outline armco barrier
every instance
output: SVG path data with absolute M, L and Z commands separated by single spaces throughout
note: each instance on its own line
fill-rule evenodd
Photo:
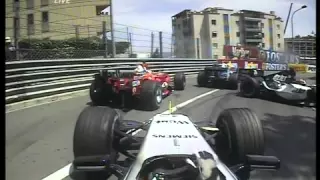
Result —
M 141 60 L 136 58 L 125 59 L 121 58 L 116 58 L 114 59 L 79 59 L 57 60 L 35 60 L 6 62 L 6 104 L 18 102 L 31 99 L 49 96 L 86 89 L 90 86 L 94 74 L 98 72 L 98 70 L 105 69 L 111 70 L 120 69 L 124 71 L 132 71 Z M 214 60 L 192 59 L 163 59 L 158 58 L 154 59 L 143 59 L 148 62 L 149 68 L 155 71 L 160 71 L 172 74 L 179 72 L 183 72 L 187 75 L 196 73 L 207 65 L 211 65 Z

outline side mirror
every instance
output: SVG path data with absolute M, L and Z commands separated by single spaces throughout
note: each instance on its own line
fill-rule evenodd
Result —
M 261 170 L 278 170 L 280 167 L 280 161 L 277 157 L 273 156 L 269 156 L 255 155 L 247 155 L 246 158 L 246 162 L 245 164 L 249 165 L 252 170 L 256 169 Z
M 108 155 L 103 155 L 101 156 L 88 156 L 80 157 L 76 158 L 73 162 L 73 167 L 75 170 L 88 171 L 98 171 L 105 170 L 110 164 L 110 156 Z

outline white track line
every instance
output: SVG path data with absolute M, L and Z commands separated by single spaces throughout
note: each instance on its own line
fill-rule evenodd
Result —
M 71 163 L 69 164 L 55 172 L 48 176 L 42 179 L 43 180 L 61 180 L 68 176 L 70 171 Z M 216 89 L 214 90 L 213 90 L 195 97 L 179 104 L 175 106 L 172 108 L 172 112 L 174 112 L 187 105 L 199 99 L 212 94 L 220 90 Z M 170 113 L 168 109 L 167 111 L 162 112 L 161 114 L 166 114 Z M 140 131 L 139 130 L 134 133 L 135 134 L 136 134 Z

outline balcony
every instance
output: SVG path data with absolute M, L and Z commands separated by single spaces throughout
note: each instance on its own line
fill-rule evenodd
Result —
M 245 31 L 252 32 L 262 32 L 262 28 L 260 26 L 256 25 L 245 25 Z
M 245 22 L 246 21 L 250 21 L 259 22 L 261 21 L 261 18 L 257 17 L 244 17 Z
M 245 41 L 248 43 L 262 43 L 263 42 L 262 38 L 250 37 L 246 37 Z

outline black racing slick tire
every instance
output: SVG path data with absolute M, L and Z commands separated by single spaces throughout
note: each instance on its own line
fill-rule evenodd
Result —
M 110 160 L 109 158 L 110 163 L 115 163 L 117 159 L 118 155 L 113 146 L 116 142 L 116 138 L 114 136 L 114 129 L 120 129 L 120 125 L 121 115 L 116 111 L 108 107 L 96 106 L 89 106 L 84 109 L 80 114 L 77 120 L 75 127 L 73 139 L 73 150 L 74 158 L 87 156 L 110 155 Z M 99 180 L 106 179 L 111 175 L 106 173 L 88 172 L 83 173 L 75 171 L 71 174 L 73 179 L 79 179 L 84 180 L 95 179 Z
M 240 82 L 240 93 L 243 97 L 252 98 L 257 97 L 259 95 L 260 91 L 260 84 L 258 80 L 254 78 L 247 76 Z
M 205 71 L 200 71 L 198 74 L 197 79 L 197 83 L 199 87 L 205 87 L 206 86 L 208 81 Z
M 216 150 L 221 160 L 230 166 L 242 163 L 244 163 L 246 159 L 246 155 L 263 155 L 265 146 L 264 135 L 262 126 L 261 122 L 258 117 L 254 112 L 247 108 L 230 108 L 232 109 L 227 109 L 222 112 L 217 119 L 216 126 L 219 130 L 215 140 L 216 142 Z
M 174 75 L 174 79 L 173 81 L 174 85 L 174 89 L 177 90 L 184 90 L 186 85 L 186 78 L 184 73 L 177 73 Z
M 229 83 L 229 88 L 232 90 L 237 90 L 238 88 L 238 75 L 236 74 L 231 74 L 229 78 L 228 85 Z
M 90 98 L 94 106 L 95 105 L 104 105 L 108 100 L 108 96 L 110 96 L 110 91 L 109 93 L 108 88 L 103 78 L 104 77 L 98 76 L 100 75 L 95 75 L 95 77 L 90 86 L 90 88 L 89 92 Z
M 162 102 L 162 87 L 160 83 L 156 81 L 147 80 L 142 83 L 141 88 L 140 99 L 143 107 L 147 110 L 155 110 L 159 109 Z

